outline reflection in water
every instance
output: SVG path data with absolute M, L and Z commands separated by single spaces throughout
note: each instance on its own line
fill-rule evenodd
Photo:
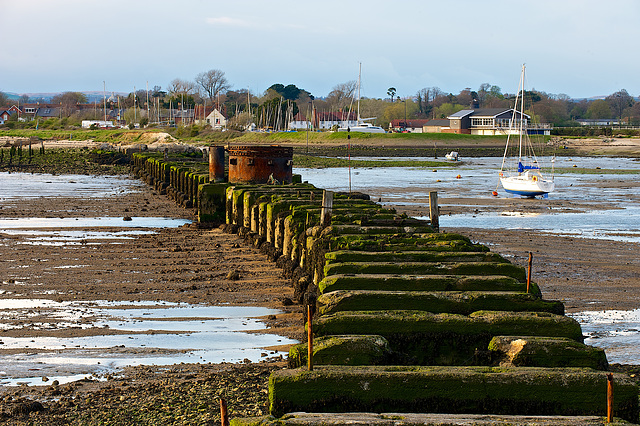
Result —
M 61 383 L 77 379 L 77 374 L 98 374 L 128 365 L 168 365 L 177 363 L 238 362 L 248 359 L 254 362 L 282 354 L 264 348 L 295 343 L 292 339 L 272 334 L 255 334 L 266 327 L 259 317 L 279 314 L 277 310 L 259 307 L 211 306 L 163 302 L 57 302 L 45 299 L 0 299 L 0 329 L 13 330 L 24 328 L 47 331 L 69 328 L 80 329 L 92 329 L 91 336 L 62 338 L 42 336 L 26 337 L 4 337 L 0 340 L 3 349 L 11 349 L 14 353 L 1 356 L 0 386 L 22 383 L 42 384 L 40 378 L 27 378 L 35 371 Z
M 586 337 L 585 344 L 605 349 L 609 363 L 640 364 L 640 309 L 633 310 L 588 311 L 566 315 L 573 317 L 579 322 Z

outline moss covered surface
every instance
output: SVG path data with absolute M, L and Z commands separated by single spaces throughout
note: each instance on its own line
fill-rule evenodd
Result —
M 488 345 L 489 350 L 500 353 L 504 358 L 503 363 L 508 363 L 514 366 L 523 367 L 587 367 L 600 370 L 606 370 L 608 366 L 606 355 L 603 349 L 588 346 L 570 339 L 564 338 L 536 337 L 528 336 L 495 336 Z
M 198 188 L 198 218 L 199 222 L 210 222 L 221 223 L 225 221 L 226 213 L 226 209 L 225 205 L 226 201 L 226 191 L 230 184 L 222 183 L 210 183 L 208 184 L 200 185 Z
M 512 277 L 492 275 L 481 276 L 475 275 L 407 275 L 385 274 L 338 274 L 327 276 L 318 284 L 319 292 L 324 293 L 339 290 L 370 290 L 393 291 L 504 291 L 523 292 L 527 289 L 525 284 Z M 536 283 L 532 283 L 530 292 L 538 296 L 540 291 Z
M 488 262 L 509 263 L 503 257 L 496 253 L 467 252 L 411 251 L 392 252 L 388 251 L 375 252 L 363 251 L 340 250 L 326 253 L 325 258 L 328 263 L 355 262 Z
M 323 230 L 323 235 L 347 235 L 351 234 L 360 235 L 368 235 L 401 234 L 428 234 L 434 232 L 432 228 L 428 225 L 420 226 L 371 226 L 349 225 L 332 225 Z
M 343 311 L 408 310 L 428 311 L 434 313 L 453 313 L 467 315 L 480 310 L 537 311 L 542 312 L 549 312 L 560 315 L 564 315 L 564 306 L 561 302 L 543 300 L 531 294 L 510 292 L 433 292 L 399 291 L 349 290 L 339 290 L 329 293 L 325 293 L 318 298 L 319 315 L 323 315 Z
M 340 274 L 401 274 L 424 275 L 437 275 L 441 274 L 450 275 L 502 275 L 514 278 L 524 283 L 526 277 L 524 268 L 510 263 L 482 262 L 342 262 L 326 264 L 324 268 L 324 276 Z
M 435 314 L 423 311 L 343 311 L 320 317 L 313 326 L 317 336 L 353 334 L 364 334 L 381 335 L 388 340 L 392 350 L 398 354 L 397 362 L 401 364 L 430 365 L 488 365 L 493 362 L 488 353 L 488 344 L 495 335 L 516 335 L 526 330 L 529 335 L 540 336 L 565 337 L 582 342 L 582 333 L 579 324 L 569 317 L 539 312 L 514 312 L 480 311 L 467 316 L 447 313 Z
M 329 412 L 426 412 L 565 415 L 606 415 L 606 395 L 607 379 L 604 373 L 588 369 L 501 368 L 483 367 L 356 367 L 323 366 L 310 371 L 302 370 L 281 370 L 271 374 L 269 386 L 271 414 L 277 416 L 296 411 Z M 614 375 L 615 391 L 614 409 L 617 416 L 629 421 L 638 421 L 638 388 L 623 375 Z
M 448 251 L 471 252 L 489 252 L 488 247 L 477 244 L 474 244 L 467 240 L 455 234 L 438 234 L 434 233 L 425 235 L 420 237 L 413 237 L 409 238 L 397 235 L 344 235 L 333 237 L 327 237 L 327 247 L 333 250 L 390 251 Z M 452 235 L 459 238 L 450 238 Z
M 313 365 L 383 365 L 387 363 L 391 356 L 391 352 L 388 342 L 382 336 L 368 335 L 345 335 L 341 336 L 326 336 L 315 339 L 313 343 Z M 307 366 L 308 350 L 307 342 L 292 347 L 289 352 L 289 366 L 292 368 Z

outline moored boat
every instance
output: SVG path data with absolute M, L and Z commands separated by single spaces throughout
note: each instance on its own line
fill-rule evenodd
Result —
M 362 119 L 360 115 L 360 93 L 361 71 L 361 64 L 360 64 L 358 80 L 357 85 L 357 121 L 355 126 L 340 127 L 338 130 L 340 132 L 352 132 L 375 133 L 387 133 L 382 127 L 371 124 L 366 122 L 366 120 L 372 120 L 376 117 L 372 118 Z
M 555 190 L 555 185 L 553 173 L 550 177 L 543 173 L 529 136 L 528 130 L 530 117 L 524 113 L 524 87 L 525 65 L 523 65 L 520 82 L 510 123 L 501 169 L 499 173 L 500 182 L 507 193 L 529 197 L 533 197 L 547 194 Z M 514 134 L 518 134 L 517 156 L 509 157 L 509 150 L 511 139 Z M 518 112 L 518 103 L 520 108 Z

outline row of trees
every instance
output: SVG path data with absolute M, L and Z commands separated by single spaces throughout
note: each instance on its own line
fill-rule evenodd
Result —
M 232 124 L 240 128 L 252 122 L 259 126 L 285 128 L 287 122 L 299 112 L 308 117 L 312 110 L 330 112 L 355 110 L 356 80 L 335 85 L 327 95 L 321 98 L 314 97 L 311 93 L 294 85 L 273 84 L 261 95 L 252 94 L 246 89 L 233 90 L 224 73 L 216 68 L 196 75 L 192 81 L 177 78 L 171 81 L 165 91 L 158 85 L 149 90 L 138 90 L 125 97 L 110 98 L 108 108 L 140 109 L 140 117 L 145 115 L 144 110 L 149 111 L 150 119 L 159 115 L 160 109 L 190 109 L 198 105 L 215 106 L 227 116 Z M 503 93 L 499 86 L 483 83 L 476 91 L 466 87 L 457 94 L 447 93 L 436 87 L 424 87 L 411 96 L 398 96 L 396 88 L 391 86 L 387 91 L 389 98 L 381 99 L 368 98 L 360 100 L 361 117 L 375 117 L 375 123 L 386 127 L 393 119 L 421 119 L 444 118 L 460 109 L 479 108 L 507 108 L 513 106 L 514 94 Z M 536 116 L 542 122 L 551 123 L 555 126 L 573 126 L 578 119 L 615 119 L 628 124 L 640 124 L 640 104 L 624 89 L 598 100 L 575 100 L 564 94 L 555 95 L 535 90 L 525 92 L 532 108 L 527 112 Z M 53 98 L 50 103 L 62 106 L 62 114 L 70 114 L 77 109 L 76 105 L 88 102 L 86 96 L 77 92 L 65 92 Z M 11 104 L 6 95 L 0 91 L 0 106 Z M 35 101 L 23 96 L 21 102 Z

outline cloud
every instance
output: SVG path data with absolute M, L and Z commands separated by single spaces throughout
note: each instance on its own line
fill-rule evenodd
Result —
M 215 18 L 209 17 L 205 20 L 207 24 L 220 26 L 237 27 L 242 27 L 244 28 L 253 26 L 250 22 L 239 19 L 228 17 L 217 17 Z

